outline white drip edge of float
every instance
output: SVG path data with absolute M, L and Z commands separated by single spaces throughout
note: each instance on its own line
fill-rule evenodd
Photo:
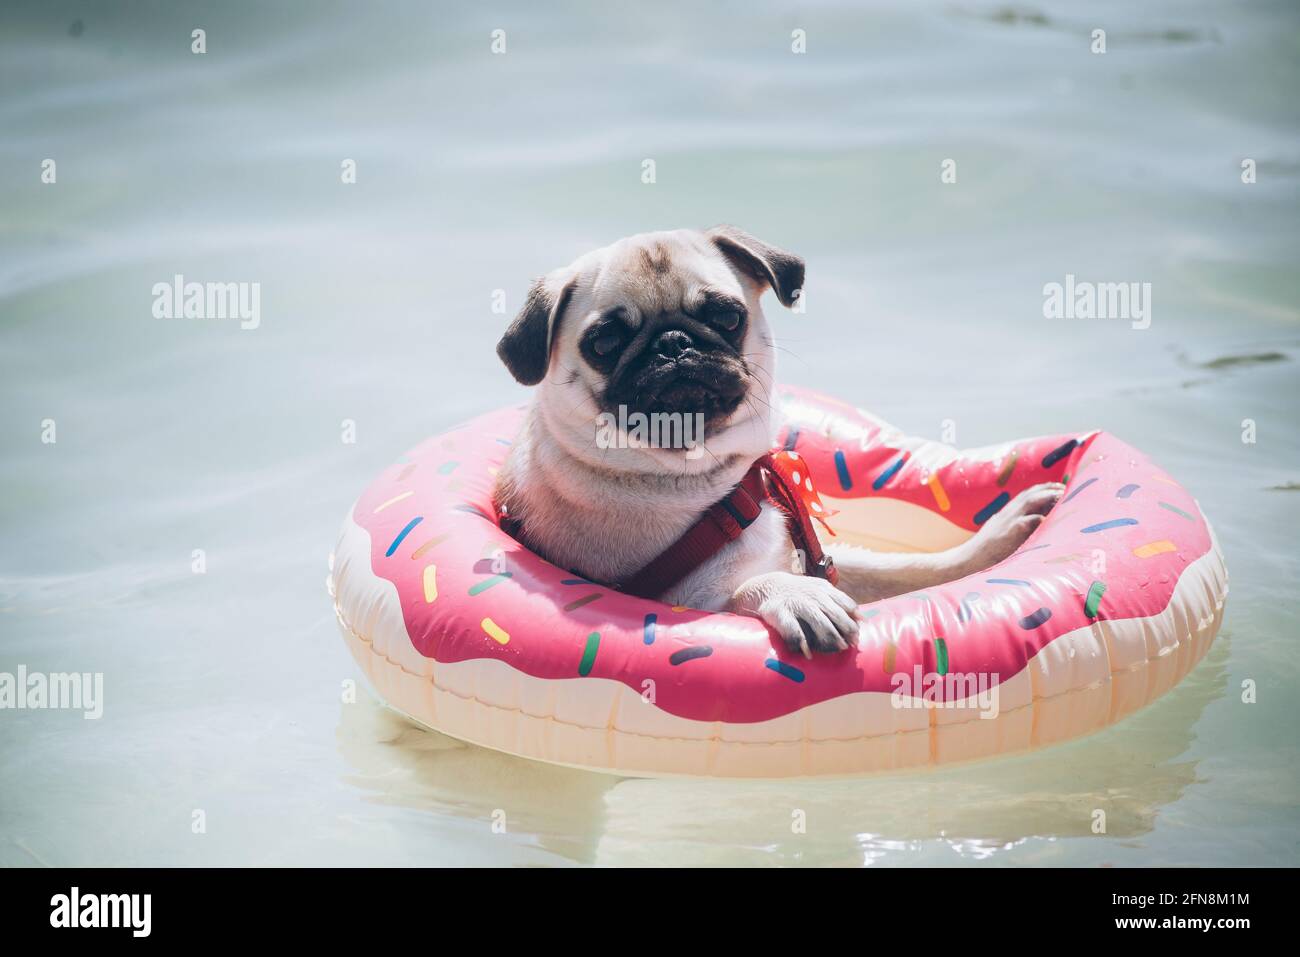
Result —
M 999 711 L 995 718 L 981 718 L 975 697 L 946 708 L 895 708 L 888 692 L 858 692 L 819 702 L 778 718 L 752 723 L 711 722 L 679 717 L 657 708 L 620 680 L 592 677 L 539 680 L 491 657 L 444 664 L 419 654 L 408 637 L 395 585 L 371 572 L 369 534 L 348 515 L 343 525 L 327 582 L 342 635 L 381 701 L 416 723 L 464 741 L 528 759 L 627 776 L 699 776 L 772 778 L 849 775 L 963 762 L 1042 747 L 1105 728 L 1164 695 L 1203 658 L 1218 631 L 1228 590 L 1226 566 L 1209 523 L 1210 549 L 1183 569 L 1165 610 L 1145 618 L 1097 621 L 1057 637 L 999 687 Z

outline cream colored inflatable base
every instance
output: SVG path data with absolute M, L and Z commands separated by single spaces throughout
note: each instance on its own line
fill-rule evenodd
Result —
M 537 680 L 493 658 L 442 664 L 419 654 L 408 639 L 394 585 L 371 574 L 369 536 L 348 518 L 331 565 L 329 586 L 345 641 L 380 697 L 396 710 L 422 724 L 462 740 L 527 758 L 632 776 L 788 777 L 855 774 L 972 760 L 1039 747 L 1086 734 L 1116 722 L 1170 690 L 1205 655 L 1221 622 L 1228 578 L 1218 545 L 1186 567 L 1166 610 L 1149 618 L 1098 622 L 1055 639 L 1014 676 L 998 685 L 994 708 L 972 697 L 958 708 L 898 707 L 892 695 L 862 692 L 822 702 L 777 719 L 745 725 L 697 721 L 666 714 L 622 682 L 589 677 L 558 680 Z

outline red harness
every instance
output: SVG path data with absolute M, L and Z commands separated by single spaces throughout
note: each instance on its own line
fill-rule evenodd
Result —
M 708 508 L 698 521 L 670 547 L 618 587 L 620 591 L 645 598 L 657 598 L 735 539 L 758 517 L 763 500 L 769 501 L 784 513 L 792 540 L 804 557 L 803 572 L 837 583 L 837 572 L 831 558 L 823 552 L 810 516 L 810 509 L 830 534 L 834 534 L 824 520 L 828 513 L 820 503 L 804 464 L 796 452 L 767 453 L 754 463 L 739 484 L 725 497 Z

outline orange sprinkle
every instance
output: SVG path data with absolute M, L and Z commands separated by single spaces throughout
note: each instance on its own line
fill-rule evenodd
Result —
M 929 478 L 927 483 L 935 499 L 936 503 L 942 512 L 946 512 L 950 510 L 951 504 L 946 492 L 942 486 L 937 473 L 932 473 Z
M 1142 558 L 1146 558 L 1176 550 L 1176 546 L 1171 541 L 1165 540 L 1160 540 L 1145 544 L 1139 547 L 1134 549 L 1133 554 L 1138 557 Z

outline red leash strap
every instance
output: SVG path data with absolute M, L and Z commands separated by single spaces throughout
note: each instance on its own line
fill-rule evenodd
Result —
M 698 521 L 676 542 L 618 588 L 625 593 L 648 598 L 658 597 L 736 538 L 758 517 L 764 495 L 762 474 L 757 463 L 727 496 L 710 507 Z
M 785 513 L 792 538 L 805 557 L 805 573 L 825 578 L 835 584 L 837 576 L 832 560 L 823 552 L 811 522 L 807 504 L 788 462 L 779 462 L 770 453 L 757 460 L 738 485 L 725 497 L 710 507 L 698 521 L 676 542 L 619 587 L 621 592 L 647 598 L 657 598 L 735 539 L 758 517 L 763 499 L 768 499 Z M 808 488 L 813 501 L 817 501 L 809 481 Z

